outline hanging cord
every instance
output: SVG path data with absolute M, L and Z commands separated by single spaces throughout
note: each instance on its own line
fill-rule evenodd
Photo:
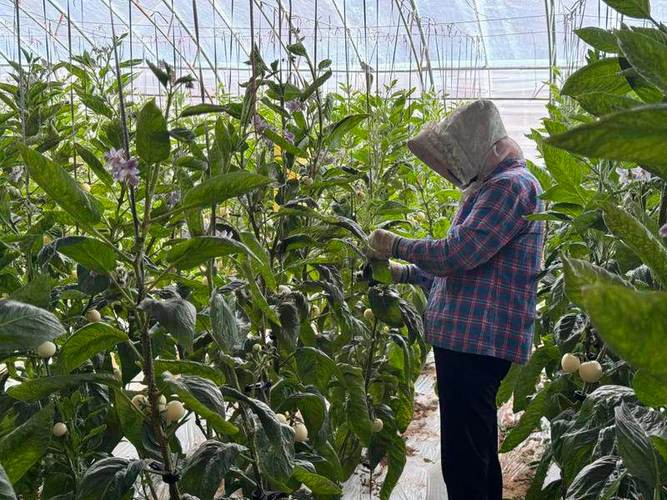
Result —
M 73 88 L 74 84 L 73 80 L 74 76 L 70 71 L 70 101 L 69 105 L 70 111 L 71 128 L 70 135 L 70 147 L 74 152 L 75 123 L 74 102 L 74 92 Z M 67 5 L 67 24 L 68 46 L 68 52 L 69 64 L 72 65 L 72 39 L 71 24 L 70 1 L 68 0 Z M 77 163 L 75 154 L 72 155 L 73 163 L 73 168 L 74 178 L 76 181 L 78 172 Z

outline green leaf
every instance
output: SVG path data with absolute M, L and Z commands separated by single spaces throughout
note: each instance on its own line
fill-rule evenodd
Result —
M 303 56 L 305 57 L 307 54 L 306 50 L 303 44 L 299 42 L 297 43 L 291 44 L 287 46 L 287 50 L 294 55 Z
M 667 45 L 661 43 L 654 38 L 639 32 L 628 29 L 620 30 L 615 33 L 620 47 L 628 61 L 640 75 L 663 91 L 663 93 L 667 91 Z
M 22 401 L 36 401 L 44 398 L 55 392 L 85 383 L 96 383 L 111 386 L 118 386 L 119 382 L 111 373 L 84 373 L 83 374 L 65 375 L 56 375 L 45 377 L 25 380 L 20 384 L 7 388 L 7 394 L 13 398 Z
M 529 397 L 534 393 L 541 374 L 544 368 L 550 365 L 556 365 L 560 359 L 560 352 L 557 346 L 550 344 L 545 344 L 537 349 L 532 355 L 527 364 L 521 369 L 516 378 L 514 386 L 514 396 L 513 407 L 514 413 L 525 409 L 530 403 Z
M 585 27 L 574 31 L 583 41 L 590 45 L 595 49 L 603 52 L 612 53 L 618 53 L 618 45 L 615 36 L 610 32 L 601 28 L 595 27 Z
M 138 409 L 134 406 L 124 391 L 117 387 L 112 387 L 114 396 L 113 402 L 123 435 L 127 438 L 130 443 L 138 450 L 144 450 L 143 439 L 143 430 L 145 415 Z
M 17 500 L 16 495 L 12 487 L 11 482 L 4 469 L 0 464 L 0 500 Z
M 142 160 L 148 164 L 153 164 L 161 162 L 167 159 L 170 154 L 170 137 L 167 127 L 167 123 L 161 111 L 156 104 L 154 98 L 145 103 L 143 107 L 138 114 L 136 128 L 136 145 L 137 153 Z
M 224 443 L 213 440 L 208 440 L 203 443 L 186 461 L 179 484 L 183 491 L 202 499 L 214 498 L 216 493 L 229 470 L 233 467 L 236 459 L 240 453 L 248 450 L 244 446 L 234 443 Z
M 342 363 L 338 363 L 337 367 L 339 372 L 338 379 L 345 388 L 348 394 L 346 413 L 349 425 L 362 442 L 367 445 L 371 436 L 371 423 L 369 417 L 369 413 L 363 373 L 360 367 Z
M 9 351 L 34 349 L 45 341 L 49 341 L 65 333 L 64 329 L 57 317 L 48 311 L 31 305 L 11 300 L 0 300 L 0 351 L 4 352 Z
M 667 406 L 667 385 L 663 379 L 655 377 L 640 369 L 633 378 L 632 385 L 638 398 L 646 405 L 658 408 Z
M 585 288 L 582 299 L 586 310 L 599 335 L 612 351 L 636 368 L 643 370 L 649 375 L 662 379 L 663 383 L 667 382 L 667 365 L 664 361 L 667 357 L 667 320 L 667 292 L 649 291 L 637 291 L 623 287 L 606 285 L 595 285 Z
M 587 465 L 579 471 L 568 488 L 565 498 L 574 499 L 599 499 L 606 486 L 611 479 L 617 467 L 618 457 L 614 456 L 604 456 Z
M 301 100 L 304 101 L 306 100 L 322 86 L 332 75 L 332 70 L 327 70 L 327 71 L 315 79 L 315 81 L 305 88 L 301 96 Z
M 100 240 L 84 236 L 68 236 L 54 241 L 55 248 L 61 253 L 69 257 L 87 269 L 98 273 L 107 274 L 115 270 L 116 264 L 116 250 L 109 244 Z
M 30 282 L 18 289 L 12 292 L 10 296 L 11 300 L 33 305 L 37 307 L 45 308 L 49 307 L 51 295 L 51 279 L 48 274 L 40 274 Z
M 644 104 L 643 102 L 630 97 L 602 92 L 592 92 L 584 94 L 578 95 L 576 99 L 585 110 L 595 116 L 602 116 L 608 114 L 631 109 Z
M 270 257 L 263 245 L 261 245 L 252 232 L 242 231 L 240 235 L 241 242 L 248 247 L 257 260 L 257 268 L 269 289 L 275 289 L 276 285 L 276 280 L 271 267 Z
M 81 479 L 77 489 L 76 500 L 115 500 L 133 497 L 128 495 L 133 492 L 135 482 L 140 473 L 146 468 L 146 463 L 142 460 L 130 460 L 118 457 L 110 457 L 99 460 L 87 469 Z
M 620 454 L 624 465 L 633 477 L 645 483 L 650 491 L 662 488 L 661 469 L 665 466 L 661 458 L 654 449 L 650 437 L 632 413 L 627 405 L 621 404 L 615 411 L 616 435 Z
M 565 293 L 572 302 L 582 307 L 582 291 L 584 287 L 595 284 L 613 284 L 625 286 L 631 286 L 618 275 L 610 272 L 605 269 L 583 260 L 562 256 L 563 269 L 565 282 Z
M 631 91 L 631 88 L 627 81 L 621 74 L 621 67 L 618 58 L 606 58 L 591 63 L 574 72 L 566 81 L 561 90 L 561 94 L 575 98 L 580 95 L 592 92 L 602 92 L 620 95 L 624 95 Z
M 400 298 L 396 291 L 389 288 L 385 289 L 380 287 L 374 287 L 369 290 L 368 296 L 370 307 L 377 318 L 387 324 L 394 327 L 401 327 L 403 323 L 400 306 L 399 307 Z
M 57 204 L 77 221 L 84 225 L 93 225 L 101 220 L 103 210 L 101 203 L 91 195 L 83 190 L 79 185 L 63 168 L 41 154 L 20 143 L 16 145 L 28 169 L 32 180 Z
M 622 209 L 611 203 L 607 203 L 603 205 L 605 223 L 611 232 L 620 239 L 651 269 L 656 280 L 667 288 L 667 249 L 656 235 L 652 233 L 638 220 L 627 211 Z
M 608 5 L 624 15 L 631 17 L 643 19 L 650 19 L 651 15 L 650 0 L 602 0 Z
M 297 465 L 294 468 L 292 477 L 310 489 L 315 495 L 342 495 L 342 490 L 338 485 L 326 477 L 310 471 L 301 466 Z
M 112 186 L 114 181 L 110 173 L 107 171 L 102 163 L 93 152 L 86 148 L 82 145 L 77 143 L 75 147 L 77 153 L 91 169 L 100 181 L 101 181 L 108 186 Z
M 391 284 L 393 281 L 389 264 L 389 262 L 385 260 L 378 260 L 371 263 L 372 267 L 372 276 L 373 280 L 379 283 L 384 284 Z
M 296 350 L 295 357 L 297 370 L 299 377 L 304 384 L 309 385 L 315 385 L 321 392 L 326 393 L 328 384 L 332 376 L 337 373 L 337 368 L 335 363 L 330 357 L 320 350 L 313 347 L 303 347 Z
M 180 270 L 192 268 L 204 263 L 211 259 L 228 255 L 242 253 L 252 257 L 253 255 L 246 245 L 232 238 L 221 236 L 198 236 L 178 243 L 171 247 L 166 256 L 166 260 Z
M 182 118 L 204 114 L 225 112 L 237 118 L 238 112 L 233 104 L 218 105 L 209 103 L 202 103 L 190 106 L 183 109 L 180 116 Z
M 214 339 L 223 352 L 230 353 L 242 348 L 245 339 L 239 330 L 235 313 L 236 309 L 236 302 L 234 296 L 230 295 L 228 300 L 222 293 L 213 292 L 209 305 L 211 324 L 211 332 Z
M 329 148 L 336 147 L 343 137 L 369 116 L 368 114 L 354 114 L 345 117 L 334 124 L 331 125 L 326 128 L 324 134 L 324 142 Z
M 67 338 L 60 351 L 55 369 L 57 373 L 64 375 L 69 373 L 83 364 L 96 354 L 110 349 L 119 343 L 124 342 L 129 340 L 128 336 L 121 331 L 105 323 L 99 322 L 86 325 Z
M 40 460 L 47 451 L 52 435 L 54 409 L 52 405 L 48 404 L 22 424 L 11 431 L 0 439 L 0 463 L 12 484 L 16 484 L 31 467 Z
M 222 434 L 231 435 L 238 433 L 238 427 L 224 419 L 225 409 L 221 392 L 212 382 L 197 376 L 183 376 L 178 379 L 168 372 L 163 372 L 158 380 L 162 393 L 175 393 L 188 409 L 192 410 L 208 421 L 210 425 Z
M 499 451 L 501 453 L 505 453 L 511 451 L 528 437 L 539 424 L 540 420 L 546 412 L 547 400 L 548 396 L 547 385 L 542 390 L 538 392 L 528 405 L 521 417 L 517 426 L 511 429 L 505 438 Z
M 221 371 L 211 366 L 194 361 L 186 360 L 173 360 L 159 359 L 154 361 L 155 372 L 157 376 L 164 372 L 169 372 L 173 374 L 195 375 L 209 380 L 218 385 L 223 385 L 225 382 L 225 377 Z
M 162 86 L 166 89 L 168 88 L 169 79 L 169 75 L 163 70 L 158 66 L 157 66 L 150 61 L 146 60 L 146 63 L 157 78 Z
M 509 372 L 502 381 L 498 390 L 496 397 L 496 406 L 500 407 L 509 400 L 512 395 L 514 387 L 515 382 L 523 366 L 513 363 L 510 368 Z
M 145 311 L 153 318 L 159 322 L 162 327 L 175 337 L 177 341 L 186 351 L 191 352 L 193 347 L 197 312 L 195 306 L 190 302 L 179 297 L 162 300 L 145 299 L 139 304 L 139 308 Z
M 214 204 L 245 194 L 270 183 L 270 179 L 263 176 L 244 171 L 229 172 L 231 173 L 222 174 L 212 177 L 195 186 L 186 193 L 183 199 L 183 206 L 187 208 L 204 207 L 209 207 Z
M 592 158 L 598 158 L 639 163 L 653 173 L 667 180 L 667 156 L 663 155 L 664 138 L 667 133 L 667 104 L 652 104 L 638 107 L 630 110 L 617 112 L 603 117 L 597 121 L 579 126 L 564 133 L 547 139 L 548 143 L 571 152 Z
M 303 158 L 307 157 L 307 154 L 300 148 L 288 141 L 276 131 L 270 128 L 266 128 L 262 131 L 262 135 L 263 135 L 272 142 L 279 146 L 283 150 L 295 156 Z

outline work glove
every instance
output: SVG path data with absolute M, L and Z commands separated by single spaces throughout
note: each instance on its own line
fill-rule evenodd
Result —
M 408 272 L 408 266 L 399 264 L 394 262 L 390 262 L 389 267 L 393 283 L 403 283 Z
M 398 236 L 388 231 L 381 229 L 375 229 L 370 235 L 368 239 L 368 257 L 373 259 L 386 260 L 393 256 L 394 246 L 399 240 Z

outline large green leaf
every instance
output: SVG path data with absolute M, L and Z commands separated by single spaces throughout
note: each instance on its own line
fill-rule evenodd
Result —
M 140 309 L 144 310 L 153 318 L 159 322 L 162 327 L 175 337 L 178 343 L 187 351 L 191 351 L 193 347 L 193 342 L 195 331 L 197 312 L 195 306 L 190 302 L 180 297 L 174 297 L 166 300 L 145 299 L 139 304 Z
M 628 61 L 641 76 L 664 92 L 667 92 L 667 45 L 661 43 L 654 38 L 646 35 L 641 32 L 625 29 L 616 32 L 616 36 L 618 40 L 620 47 Z
M 667 344 L 665 340 L 667 336 L 667 292 L 649 291 L 637 291 L 623 287 L 606 285 L 594 285 L 584 289 L 582 301 L 598 333 L 611 350 L 636 368 L 646 371 L 648 375 L 658 377 L 667 383 Z
M 25 422 L 4 436 L 0 440 L 0 464 L 4 469 L 12 484 L 16 483 L 34 464 L 38 462 L 47 451 L 52 435 L 54 408 L 49 404 L 33 415 Z
M 401 327 L 403 323 L 400 306 L 399 307 L 400 298 L 397 292 L 390 288 L 374 287 L 369 290 L 368 296 L 370 307 L 377 318 L 387 324 L 394 327 Z
M 303 467 L 297 465 L 293 471 L 293 478 L 306 486 L 316 495 L 342 495 L 342 490 L 338 485 L 326 477 L 310 471 Z
M 643 370 L 639 370 L 633 378 L 632 385 L 638 398 L 646 405 L 658 408 L 667 406 L 667 384 L 660 378 L 652 376 Z
M 631 17 L 645 19 L 649 19 L 651 16 L 650 0 L 604 0 L 605 3 L 619 12 L 624 15 Z
M 183 206 L 189 208 L 202 207 L 209 207 L 213 204 L 222 202 L 228 199 L 242 195 L 260 187 L 267 185 L 271 181 L 266 177 L 244 171 L 236 171 L 211 177 L 189 190 L 185 195 L 182 202 Z
M 177 378 L 165 370 L 157 380 L 163 393 L 175 393 L 188 408 L 201 416 L 209 422 L 212 427 L 222 434 L 232 435 L 238 433 L 238 427 L 224 419 L 225 410 L 224 403 L 220 390 L 213 382 L 197 376 L 184 376 Z
M 136 146 L 137 152 L 140 157 L 145 163 L 150 164 L 162 162 L 168 158 L 170 153 L 170 137 L 168 132 L 166 120 L 161 111 L 156 104 L 154 98 L 145 103 L 138 115 L 136 126 Z
M 366 114 L 354 114 L 345 117 L 334 124 L 330 125 L 326 130 L 324 136 L 325 144 L 329 147 L 336 147 L 345 135 L 351 131 L 365 119 L 369 116 Z
M 225 443 L 213 440 L 208 440 L 201 444 L 199 448 L 188 458 L 182 472 L 182 477 L 179 484 L 184 492 L 196 496 L 201 499 L 213 498 L 228 471 L 232 468 L 237 457 L 240 453 L 246 450 L 244 446 L 234 443 Z
M 62 347 L 58 356 L 58 361 L 55 367 L 56 372 L 64 375 L 69 373 L 83 364 L 94 355 L 98 353 L 112 348 L 119 343 L 124 342 L 129 340 L 127 335 L 121 331 L 105 323 L 98 322 L 96 323 L 91 323 L 79 329 L 66 340 Z
M 618 52 L 618 47 L 615 36 L 610 32 L 604 29 L 596 27 L 585 27 L 573 31 L 584 41 L 595 49 L 603 52 L 614 53 Z
M 625 280 L 618 275 L 610 272 L 605 269 L 583 260 L 562 256 L 563 268 L 565 283 L 565 292 L 570 300 L 577 305 L 582 306 L 582 288 L 594 284 L 613 284 L 626 286 L 630 286 Z
M 241 349 L 245 340 L 238 327 L 235 311 L 236 309 L 236 303 L 235 298 L 231 295 L 227 299 L 222 293 L 214 292 L 211 297 L 209 308 L 210 312 L 211 328 L 211 332 L 214 339 L 222 350 L 227 353 L 232 353 L 236 350 Z
M 620 95 L 624 95 L 632 90 L 626 79 L 620 74 L 621 68 L 618 58 L 608 58 L 593 62 L 581 68 L 573 73 L 566 81 L 561 90 L 562 95 L 574 97 L 592 92 L 603 92 Z
M 325 353 L 313 347 L 303 347 L 296 350 L 295 357 L 297 370 L 299 377 L 304 384 L 311 384 L 316 386 L 325 394 L 328 384 L 334 374 L 337 374 L 337 368 L 335 362 Z
M 361 367 L 349 365 L 340 362 L 337 366 L 339 373 L 338 378 L 345 388 L 348 394 L 346 413 L 349 425 L 362 442 L 367 445 L 371 436 L 371 423 L 369 417 L 369 413 L 363 373 Z
M 55 315 L 43 309 L 27 304 L 10 300 L 0 300 L 0 351 L 26 350 L 35 348 L 44 342 L 64 334 L 65 330 Z
M 166 260 L 180 270 L 192 268 L 204 263 L 211 259 L 228 255 L 243 253 L 250 256 L 254 256 L 248 247 L 242 243 L 232 238 L 224 236 L 198 236 L 177 243 L 170 248 L 166 256 Z
M 283 150 L 297 157 L 304 158 L 308 156 L 302 149 L 288 141 L 285 137 L 282 136 L 277 132 L 270 128 L 266 128 L 262 131 L 262 135 L 263 135 L 272 142 L 277 145 Z
M 76 500 L 115 500 L 127 498 L 131 498 L 130 492 L 134 491 L 134 485 L 138 475 L 146 468 L 146 463 L 142 460 L 130 460 L 118 457 L 110 457 L 99 460 L 87 469 L 80 481 L 76 494 Z
M 240 235 L 241 242 L 246 245 L 257 259 L 256 265 L 266 284 L 270 289 L 274 289 L 276 286 L 276 280 L 271 267 L 270 257 L 269 254 L 261 243 L 257 239 L 253 233 L 248 231 L 242 231 Z
M 194 116 L 211 113 L 218 113 L 225 112 L 239 119 L 240 116 L 234 103 L 219 105 L 208 103 L 201 103 L 195 105 L 189 106 L 183 109 L 180 116 L 183 118 L 185 117 Z
M 22 144 L 16 144 L 28 169 L 32 180 L 38 184 L 40 188 L 44 190 L 54 202 L 67 212 L 77 221 L 85 225 L 93 225 L 101 220 L 103 209 L 101 203 L 91 195 L 83 190 L 79 185 L 63 168 L 41 154 Z
M 119 386 L 118 380 L 111 373 L 82 373 L 84 374 L 62 375 L 55 375 L 47 377 L 29 379 L 7 389 L 7 394 L 15 399 L 23 401 L 36 401 L 42 399 L 55 392 L 85 383 L 97 383 L 112 386 Z
M 599 499 L 607 484 L 617 467 L 618 457 L 614 456 L 603 456 L 581 469 L 568 488 L 565 498 L 581 500 L 590 499 L 590 500 Z
M 11 293 L 10 299 L 16 301 L 21 302 L 43 308 L 47 308 L 50 302 L 52 289 L 50 276 L 47 274 L 40 274 L 25 285 Z
M 667 133 L 667 104 L 651 104 L 607 115 L 594 122 L 577 127 L 559 135 L 547 139 L 548 143 L 568 151 L 593 158 L 637 162 L 655 174 L 667 179 L 667 156 L 663 153 L 664 139 Z
M 662 473 L 665 463 L 653 447 L 650 436 L 635 417 L 627 405 L 621 404 L 615 411 L 616 435 L 620 454 L 624 465 L 629 471 L 632 476 L 645 484 L 648 491 L 657 491 L 661 489 L 663 480 Z
M 84 236 L 69 236 L 55 240 L 53 244 L 59 252 L 69 257 L 86 268 L 98 273 L 107 274 L 115 270 L 116 264 L 116 251 L 112 246 L 103 241 Z
M 588 112 L 595 116 L 602 116 L 608 114 L 631 109 L 644 104 L 643 102 L 628 96 L 612 94 L 604 92 L 590 92 L 576 96 L 580 106 Z
M 218 385 L 223 385 L 225 382 L 225 377 L 221 371 L 212 366 L 194 361 L 186 360 L 173 360 L 159 359 L 154 361 L 154 366 L 156 375 L 166 372 L 173 374 L 195 375 L 209 380 Z
M 4 469 L 0 464 L 0 500 L 18 500 L 13 489 L 11 482 Z
M 620 239 L 651 269 L 656 280 L 667 287 L 667 249 L 656 235 L 652 233 L 638 220 L 628 212 L 611 203 L 605 203 L 604 208 L 604 221 L 611 232 Z
M 77 153 L 91 169 L 100 181 L 101 181 L 108 186 L 112 186 L 114 181 L 112 176 L 105 168 L 103 164 L 92 151 L 80 144 L 75 144 L 75 148 Z
M 532 355 L 529 361 L 520 371 L 516 377 L 513 390 L 514 395 L 513 410 L 516 412 L 523 410 L 530 404 L 530 396 L 534 393 L 541 374 L 545 367 L 556 365 L 560 358 L 560 352 L 557 346 L 550 343 L 538 348 Z
M 117 387 L 113 387 L 113 391 L 114 397 L 113 402 L 123 435 L 130 443 L 134 445 L 137 450 L 143 450 L 143 428 L 145 416 L 139 409 L 134 406 L 129 398 L 124 391 Z

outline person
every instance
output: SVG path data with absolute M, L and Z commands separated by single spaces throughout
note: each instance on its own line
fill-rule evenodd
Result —
M 421 285 L 429 294 L 424 316 L 426 340 L 433 346 L 440 403 L 441 463 L 449 500 L 502 500 L 502 473 L 498 457 L 498 431 L 495 399 L 501 381 L 507 375 L 512 363 L 525 364 L 530 356 L 536 311 L 537 280 L 540 269 L 545 223 L 526 219 L 527 215 L 543 211 L 540 184 L 526 167 L 520 147 L 507 134 L 498 110 L 490 100 L 478 100 L 456 110 L 439 124 L 429 124 L 408 142 L 409 149 L 429 167 L 462 190 L 461 202 L 445 239 L 409 239 L 378 228 L 369 235 L 369 256 L 378 259 L 401 259 L 409 264 L 390 263 L 394 281 Z

